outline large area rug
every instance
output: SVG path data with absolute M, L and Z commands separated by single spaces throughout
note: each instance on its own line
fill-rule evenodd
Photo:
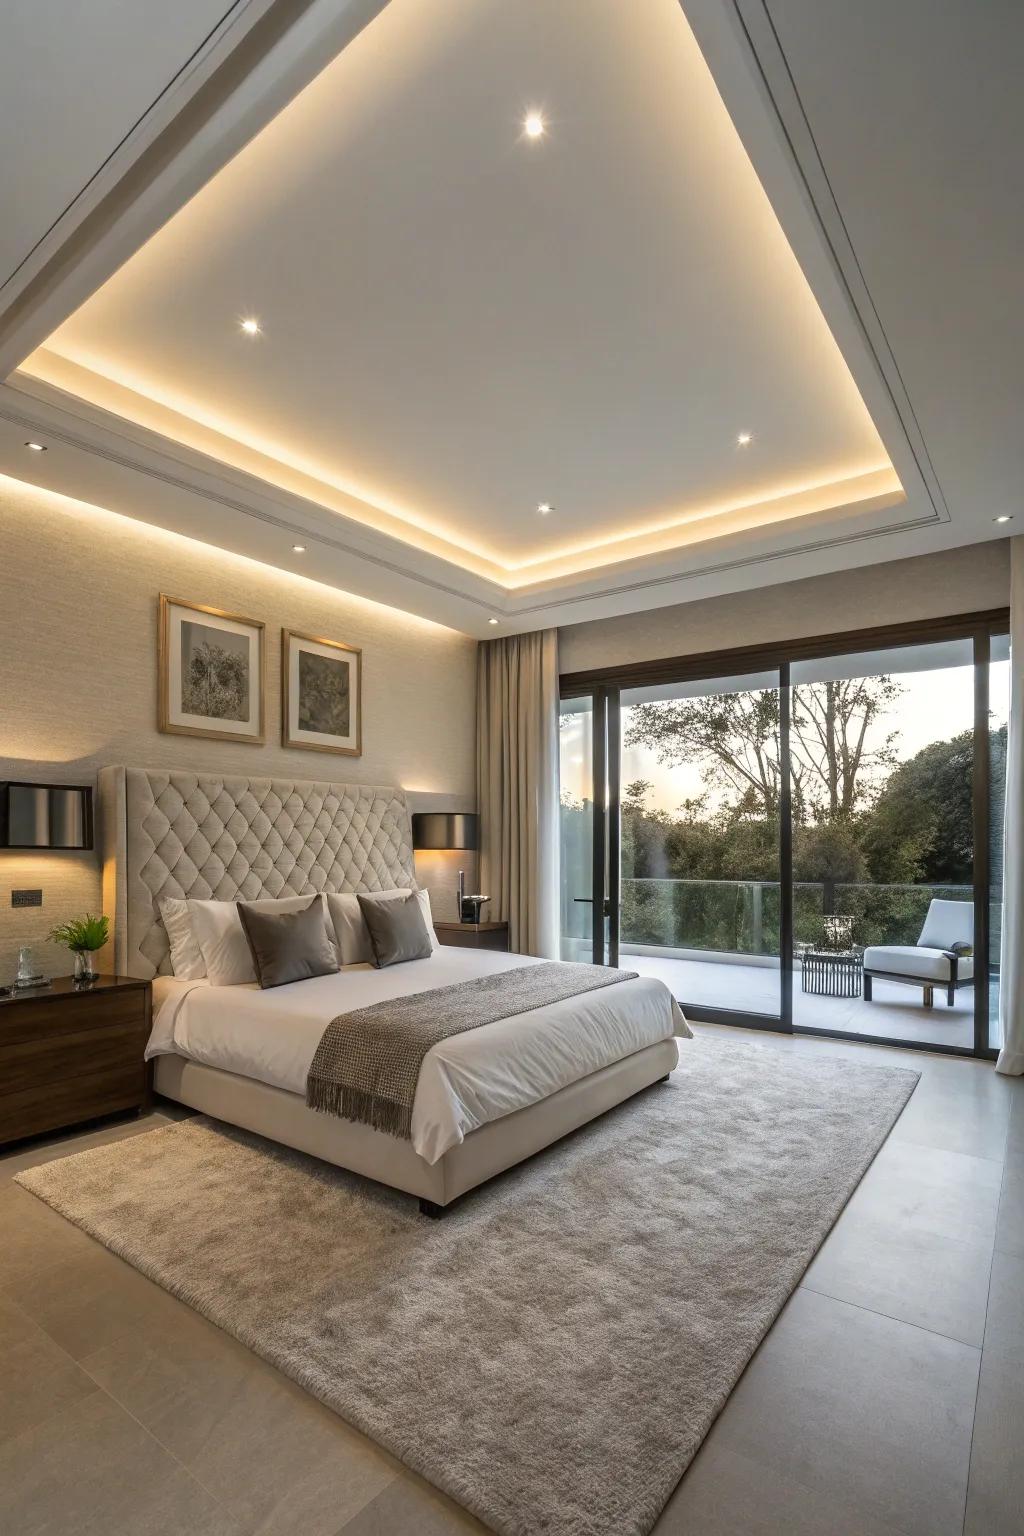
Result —
M 638 1536 L 648 1532 L 735 1383 L 915 1088 L 914 1072 L 756 1046 L 697 1040 L 682 1045 L 680 1070 L 656 1086 L 474 1195 L 439 1222 L 421 1218 L 413 1201 L 203 1117 L 46 1164 L 18 1175 L 20 1183 L 294 1379 L 506 1536 Z

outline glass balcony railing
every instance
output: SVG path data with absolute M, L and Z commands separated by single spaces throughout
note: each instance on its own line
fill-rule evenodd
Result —
M 622 879 L 621 945 L 777 959 L 780 951 L 780 882 L 751 880 Z M 863 947 L 873 944 L 916 944 L 932 898 L 971 901 L 974 893 L 969 885 L 930 885 L 836 884 L 828 888 L 823 882 L 799 882 L 794 884 L 794 942 L 813 944 L 821 941 L 823 918 L 829 913 L 853 918 L 853 943 Z M 589 909 L 583 909 L 563 901 L 563 935 L 565 947 L 589 941 Z

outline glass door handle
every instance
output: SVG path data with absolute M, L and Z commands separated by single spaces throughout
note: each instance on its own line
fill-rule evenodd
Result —
M 603 916 L 608 917 L 611 915 L 611 903 L 609 898 L 605 898 L 602 904 L 602 908 Z M 589 904 L 593 904 L 593 898 L 589 897 L 577 897 L 573 899 L 574 903 Z

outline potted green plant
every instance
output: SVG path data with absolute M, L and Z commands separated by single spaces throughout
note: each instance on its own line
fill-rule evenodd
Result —
M 109 922 L 107 917 L 88 914 L 81 918 L 71 920 L 55 927 L 49 935 L 52 940 L 67 947 L 75 955 L 74 976 L 76 981 L 87 983 L 95 980 L 97 975 L 92 962 L 92 955 L 107 943 L 109 935 Z

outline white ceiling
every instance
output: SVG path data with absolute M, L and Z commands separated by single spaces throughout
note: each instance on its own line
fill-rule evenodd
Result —
M 282 48 L 224 88 L 230 130 L 215 122 L 181 145 L 174 184 L 143 188 L 126 219 L 7 333 L 45 343 L 0 390 L 0 470 L 481 633 L 598 616 L 999 535 L 991 519 L 1020 493 L 1020 444 L 1010 425 L 1022 372 L 1013 252 L 1021 247 L 1013 127 L 1021 118 L 1008 43 L 1022 16 L 1016 6 L 906 0 L 849 7 L 833 0 L 693 0 L 648 0 L 643 9 L 612 0 L 394 0 L 372 21 L 380 0 L 311 0 Z M 542 108 L 549 131 L 537 144 L 521 138 L 522 116 Z M 236 327 L 242 314 L 257 313 L 265 334 L 251 342 Z M 75 39 L 79 57 L 106 52 L 101 35 Z M 26 430 L 48 442 L 47 455 L 25 455 Z M 79 98 L 60 123 L 89 115 Z M 312 559 L 290 553 L 298 533 Z M 90 88 L 82 69 L 70 94 Z
M 576 569 L 590 569 L 593 546 L 623 540 L 710 508 L 743 506 L 889 469 L 888 455 L 733 128 L 677 0 L 648 0 L 642 9 L 600 0 L 395 0 L 261 135 L 54 334 L 26 371 L 64 383 L 50 356 L 80 364 L 101 378 L 74 377 L 75 389 L 138 420 L 141 407 L 102 389 L 107 378 L 365 503 L 368 520 L 410 539 L 426 529 L 443 542 L 436 551 L 511 583 L 571 551 Z M 532 103 L 551 119 L 543 140 L 527 139 L 521 121 Z M 255 343 L 238 331 L 240 315 L 258 315 L 265 332 Z M 184 428 L 148 413 L 143 418 L 181 440 Z M 736 435 L 746 428 L 755 439 L 741 451 Z
M 903 380 L 948 506 L 958 513 L 974 506 L 988 516 L 1021 510 L 1024 458 L 1021 410 L 1024 393 L 1024 84 L 1024 7 L 1019 0 L 856 0 L 769 0 L 769 10 L 872 301 Z
M 0 222 L 0 287 L 13 277 L 48 232 L 233 6 L 225 0 L 176 0 L 173 5 L 131 5 L 122 0 L 89 0 L 88 6 L 41 4 L 39 0 L 4 0 L 0 57 L 0 117 L 6 149 L 3 172 L 3 218 Z

